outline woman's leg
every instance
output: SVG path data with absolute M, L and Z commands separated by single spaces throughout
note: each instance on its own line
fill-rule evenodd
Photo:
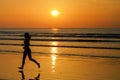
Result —
M 40 64 L 34 59 L 33 59 L 31 55 L 31 51 L 29 51 L 28 56 L 29 60 L 32 61 L 37 64 L 37 65 L 40 69 Z
M 27 57 L 27 52 L 25 51 L 24 50 L 22 62 L 22 66 L 18 68 L 20 69 L 23 69 L 25 63 L 26 55 Z

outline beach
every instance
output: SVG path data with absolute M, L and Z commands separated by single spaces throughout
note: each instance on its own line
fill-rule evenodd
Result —
M 120 71 L 120 29 L 54 29 L 5 29 L 1 29 L 0 32 L 0 80 L 120 80 L 120 75 L 119 77 Z M 24 36 L 23 36 L 25 32 L 29 32 L 31 34 L 30 47 L 32 52 L 32 56 L 36 61 L 40 63 L 41 67 L 42 68 L 38 68 L 38 66 L 34 63 L 30 61 L 27 56 L 25 65 L 23 70 L 18 69 L 18 67 L 20 67 L 22 63 L 22 59 L 23 53 L 24 50 L 22 45 L 24 41 Z
M 33 59 L 34 58 L 41 64 L 41 68 L 39 69 L 34 63 L 29 61 L 28 58 L 27 58 L 25 66 L 23 70 L 18 69 L 19 66 L 21 66 L 22 56 L 22 54 L 9 54 L 5 53 L 7 54 L 0 54 L 0 79 L 7 80 L 21 80 L 23 79 L 23 75 L 22 77 L 23 73 L 24 75 L 25 80 L 31 79 L 35 79 L 38 75 L 38 78 L 35 80 L 39 79 L 37 80 L 120 80 L 120 75 L 119 77 L 120 69 L 120 59 L 115 58 L 111 59 L 107 58 L 95 58 L 75 56 L 69 56 L 51 55 L 39 55 L 37 54 L 33 55 Z

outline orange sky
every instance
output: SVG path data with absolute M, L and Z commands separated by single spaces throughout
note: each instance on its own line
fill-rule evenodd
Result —
M 100 27 L 98 28 L 105 27 L 120 27 L 120 0 L 0 0 L 0 28 L 55 28 L 92 28 L 96 27 L 94 28 Z M 55 17 L 50 14 L 50 11 L 55 9 L 58 10 L 59 10 L 61 14 Z

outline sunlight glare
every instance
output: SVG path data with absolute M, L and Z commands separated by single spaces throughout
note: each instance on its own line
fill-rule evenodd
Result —
M 55 72 L 55 68 L 56 62 L 56 55 L 51 55 L 52 63 L 52 72 Z
M 53 42 L 51 43 L 53 46 L 57 46 L 59 44 L 57 42 Z
M 59 11 L 57 10 L 52 10 L 51 13 L 53 16 L 58 16 L 59 15 Z
M 52 52 L 53 53 L 57 53 L 57 48 L 56 47 L 52 47 L 51 53 Z
M 51 47 L 51 53 L 55 54 L 56 53 L 58 52 L 58 48 L 56 47 Z M 56 46 L 59 44 L 56 42 L 52 42 L 51 45 Z

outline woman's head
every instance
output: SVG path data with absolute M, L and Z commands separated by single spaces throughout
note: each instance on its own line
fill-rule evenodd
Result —
M 24 37 L 30 39 L 31 37 L 31 36 L 27 31 L 24 35 Z

